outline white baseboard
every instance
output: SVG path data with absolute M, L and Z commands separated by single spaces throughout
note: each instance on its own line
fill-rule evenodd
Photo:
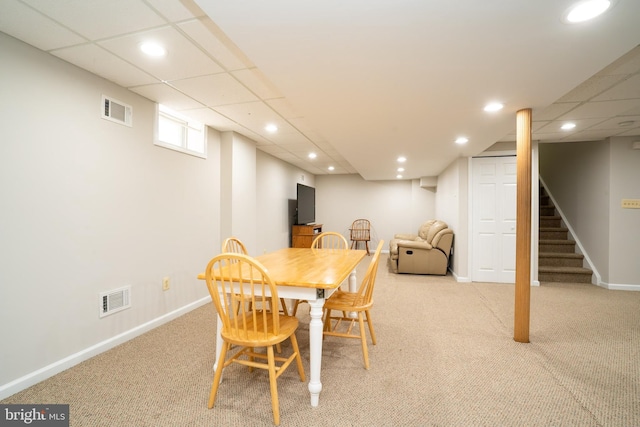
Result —
M 211 298 L 208 296 L 194 302 L 159 317 L 76 353 L 8 383 L 0 386 L 0 400 L 4 399 L 14 394 L 72 367 L 101 353 L 117 346 L 176 318 L 210 302 Z
M 640 285 L 634 284 L 613 284 L 607 283 L 600 281 L 598 284 L 598 286 L 602 287 L 609 290 L 613 290 L 634 291 L 640 291 Z

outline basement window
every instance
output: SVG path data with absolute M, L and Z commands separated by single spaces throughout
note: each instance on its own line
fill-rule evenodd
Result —
M 158 108 L 157 124 L 158 122 L 157 137 L 154 143 L 159 146 L 203 158 L 207 157 L 205 132 L 205 128 L 203 124 L 174 111 L 159 103 Z

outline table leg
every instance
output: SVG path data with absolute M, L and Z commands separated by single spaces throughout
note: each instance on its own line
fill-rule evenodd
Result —
M 348 282 L 349 292 L 354 293 L 358 292 L 357 291 L 357 286 L 356 269 L 354 269 L 350 274 L 348 278 Z M 349 312 L 347 317 L 354 318 L 358 318 L 357 313 L 353 312 Z
M 221 335 L 221 330 L 222 328 L 221 323 L 222 323 L 219 318 L 217 318 L 216 327 L 216 342 L 215 359 L 213 368 L 214 372 L 217 368 L 218 361 L 222 348 L 223 345 L 227 344 L 222 340 Z
M 311 407 L 317 407 L 319 403 L 319 397 L 322 387 L 320 378 L 322 353 L 323 331 L 323 327 L 322 316 L 323 312 L 324 298 L 319 298 L 313 301 L 309 300 L 310 308 L 310 313 L 311 319 L 309 325 L 310 361 L 310 374 L 309 389 L 311 397 Z
M 222 346 L 226 344 L 221 337 L 222 323 L 216 311 L 216 340 L 215 359 L 213 368 L 215 373 L 217 367 L 218 361 L 222 348 Z M 219 293 L 221 301 L 226 297 L 226 293 Z

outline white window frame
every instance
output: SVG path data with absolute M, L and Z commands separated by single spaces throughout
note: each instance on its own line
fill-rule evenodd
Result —
M 207 150 L 206 129 L 205 125 L 179 113 L 176 112 L 161 104 L 157 104 L 157 115 L 156 136 L 153 143 L 158 146 L 205 159 L 207 158 Z M 171 122 L 180 128 L 182 132 L 177 141 L 170 142 L 165 135 L 161 135 L 161 126 L 163 122 Z M 196 150 L 190 148 L 190 142 L 194 142 L 193 137 L 198 143 L 201 138 L 202 151 Z

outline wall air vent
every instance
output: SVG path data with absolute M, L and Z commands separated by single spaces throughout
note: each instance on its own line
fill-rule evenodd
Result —
M 106 292 L 100 293 L 100 318 L 128 308 L 131 306 L 130 293 L 131 289 L 129 285 L 121 288 Z
M 102 95 L 101 113 L 101 117 L 108 120 L 132 127 L 132 107 L 118 100 Z

